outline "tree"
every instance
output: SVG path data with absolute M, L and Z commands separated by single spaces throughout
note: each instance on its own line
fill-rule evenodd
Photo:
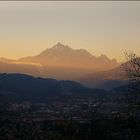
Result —
M 125 53 L 125 54 L 127 61 L 124 65 L 123 63 L 124 70 L 125 70 L 128 77 L 131 81 L 136 82 L 140 82 L 140 57 L 138 57 L 135 53 L 131 52 L 130 53 L 126 52 Z
M 137 108 L 135 107 L 140 105 L 140 57 L 138 57 L 135 53 L 131 52 L 130 53 L 126 52 L 125 53 L 125 54 L 127 62 L 123 64 L 123 67 L 128 77 L 131 82 L 129 86 L 129 88 L 130 92 L 127 94 L 127 98 L 128 104 L 130 106 L 129 110 L 131 114 L 132 112 L 132 110 Z
M 140 128 L 139 127 L 138 119 L 135 118 L 139 117 L 140 105 L 140 57 L 138 57 L 135 53 L 131 52 L 130 53 L 126 52 L 125 53 L 125 54 L 127 62 L 123 64 L 123 67 L 130 81 L 131 81 L 128 90 L 129 88 L 129 91 L 127 95 L 128 107 L 128 114 L 129 112 L 128 117 L 129 117 L 128 122 L 129 125 L 128 125 L 131 131 L 132 136 L 136 136 L 139 131 Z M 132 139 L 134 139 L 133 137 Z M 139 138 L 139 135 L 138 136 Z
M 130 90 L 134 91 L 133 92 L 133 94 L 129 97 L 132 102 L 133 99 L 133 104 L 139 104 L 140 102 L 140 57 L 138 57 L 135 53 L 131 52 L 130 53 L 126 52 L 125 53 L 125 54 L 127 62 L 123 64 L 123 67 L 128 77 L 131 82 L 130 86 Z

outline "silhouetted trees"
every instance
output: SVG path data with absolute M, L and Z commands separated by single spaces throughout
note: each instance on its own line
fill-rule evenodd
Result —
M 131 52 L 132 53 L 125 52 L 125 54 L 127 61 L 123 66 L 125 71 L 126 71 L 126 73 L 129 79 L 134 82 L 140 82 L 140 57 L 138 57 L 135 53 Z
M 136 109 L 138 112 L 140 108 L 140 57 L 138 57 L 135 53 L 131 52 L 130 53 L 126 52 L 125 53 L 125 54 L 127 62 L 123 64 L 123 67 L 130 81 L 129 88 L 129 92 L 127 94 L 128 108 L 129 112 L 129 116 L 133 117 L 131 116 L 135 115 L 133 114 L 134 110 L 136 113 Z

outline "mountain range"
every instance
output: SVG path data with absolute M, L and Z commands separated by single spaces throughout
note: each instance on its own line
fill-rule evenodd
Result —
M 117 66 L 117 61 L 114 59 L 110 60 L 106 55 L 102 55 L 98 57 L 96 57 L 91 54 L 87 51 L 83 49 L 73 49 L 66 45 L 60 44 L 62 43 L 58 43 L 51 48 L 47 49 L 39 54 L 40 55 L 29 57 L 22 58 L 18 61 L 26 62 L 37 63 L 41 64 L 45 66 L 64 67 L 76 69 L 90 70 L 95 71 L 100 71 L 101 69 L 105 69 L 105 70 L 113 68 L 116 66 Z
M 110 89 L 115 87 L 116 86 L 121 85 L 125 83 L 125 77 L 124 72 L 121 71 L 121 68 L 119 63 L 117 63 L 116 59 L 110 59 L 105 55 L 101 54 L 103 55 L 97 57 L 89 53 L 87 50 L 83 49 L 73 49 L 70 47 L 66 45 L 60 44 L 62 43 L 57 43 L 56 45 L 43 51 L 39 54 L 35 56 L 32 56 L 21 58 L 17 60 L 13 60 L 4 58 L 0 58 L 0 73 L 19 73 L 42 77 L 47 78 L 53 78 L 59 80 L 72 80 L 77 81 L 87 86 L 91 87 L 95 87 L 106 89 Z M 111 81 L 112 79 L 114 82 L 114 86 L 106 87 L 107 83 L 107 82 Z M 117 80 L 117 84 L 115 84 L 116 82 Z
M 59 98 L 73 96 L 92 95 L 98 94 L 98 95 L 106 93 L 104 90 L 88 88 L 84 86 L 77 82 L 66 80 L 60 80 L 41 78 L 36 78 L 28 75 L 22 74 L 10 74 L 2 73 L 4 74 L 0 74 L 0 100 L 1 104 L 3 102 L 22 101 L 26 100 L 27 101 L 35 101 L 40 102 L 45 101 L 45 102 L 52 98 L 55 99 L 55 98 Z

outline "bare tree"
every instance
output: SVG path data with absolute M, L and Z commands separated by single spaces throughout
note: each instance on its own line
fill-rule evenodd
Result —
M 126 95 L 126 96 L 128 103 L 129 114 L 132 114 L 129 116 L 132 116 L 133 112 L 133 110 L 135 110 L 139 108 L 140 102 L 140 57 L 138 57 L 135 53 L 131 52 L 130 53 L 126 52 L 125 53 L 125 54 L 127 62 L 123 64 L 123 69 L 125 70 L 126 74 L 131 82 L 129 86 L 129 91 Z
M 138 57 L 135 53 L 131 52 L 132 53 L 125 52 L 125 54 L 127 61 L 124 65 L 123 63 L 123 67 L 126 72 L 127 75 L 130 80 L 134 82 L 140 82 L 140 57 Z

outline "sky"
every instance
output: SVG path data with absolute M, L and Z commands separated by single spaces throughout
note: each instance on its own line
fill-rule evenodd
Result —
M 35 55 L 46 49 L 51 47 L 58 42 L 65 44 L 75 49 L 83 48 L 87 50 L 94 55 L 97 56 L 104 54 L 111 58 L 116 58 L 120 62 L 124 61 L 125 59 L 123 52 L 126 50 L 135 52 L 140 55 L 140 2 L 138 1 L 97 1 L 39 1 L 0 1 L 0 57 L 5 57 L 15 59 L 22 57 Z

